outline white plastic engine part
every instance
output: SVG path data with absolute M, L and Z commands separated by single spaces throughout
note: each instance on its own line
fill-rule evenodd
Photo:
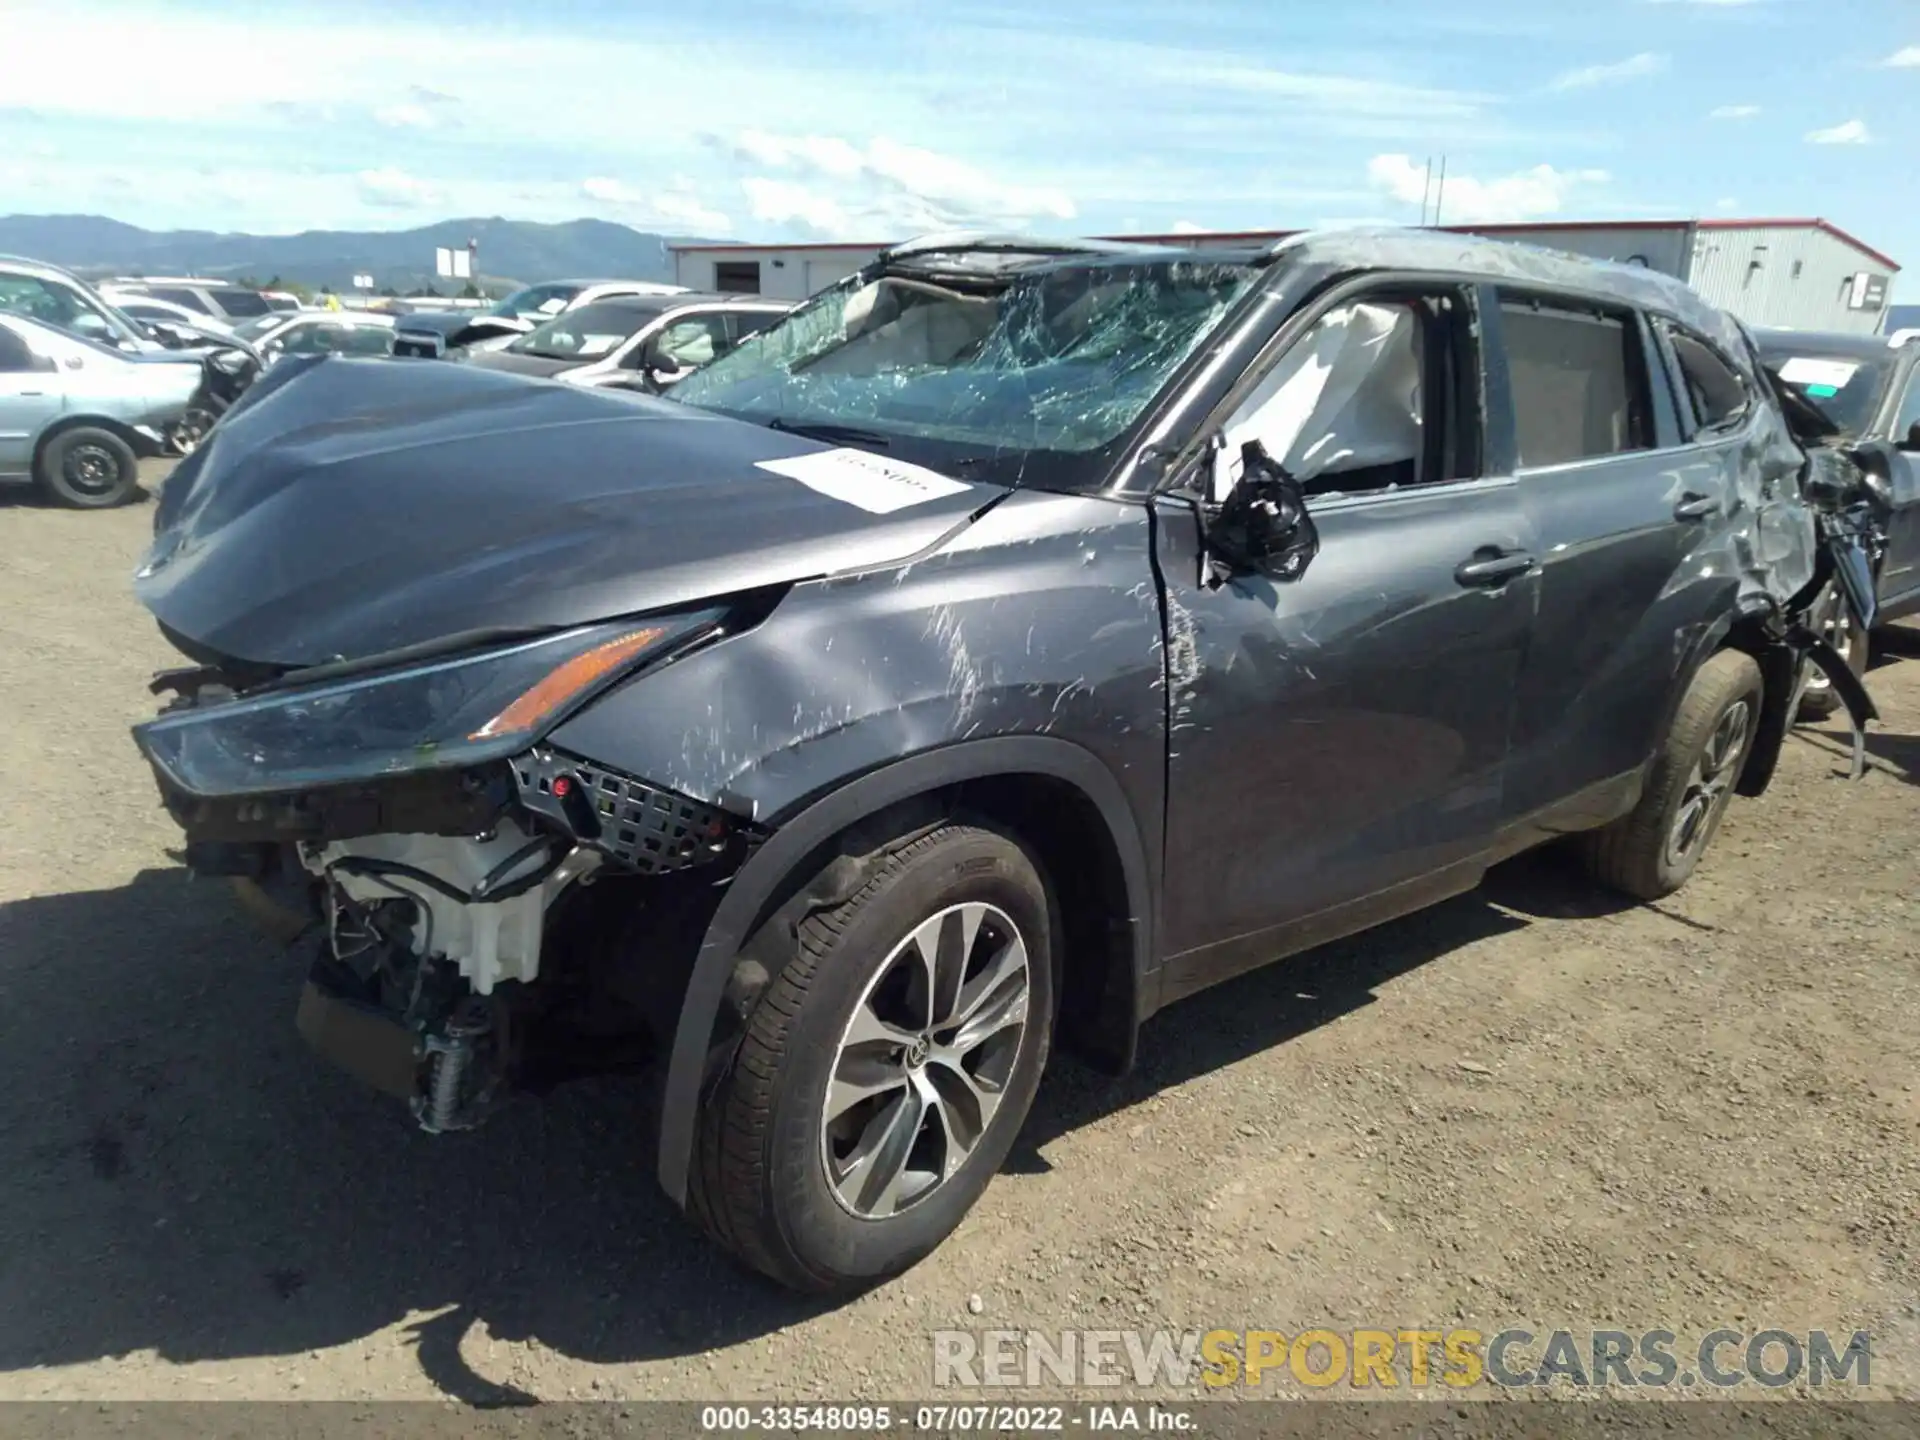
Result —
M 600 864 L 599 853 L 577 849 L 541 884 L 513 898 L 495 902 L 463 903 L 404 875 L 369 876 L 333 869 L 330 876 L 351 899 L 367 904 L 400 897 L 416 900 L 423 909 L 411 936 L 417 952 L 453 961 L 477 994 L 487 995 L 503 980 L 531 981 L 538 976 L 545 909 L 568 885 Z M 488 875 L 531 842 L 530 833 L 505 819 L 491 839 L 409 834 L 381 834 L 332 843 L 304 861 L 314 873 L 325 876 L 336 861 L 355 856 L 396 863 L 430 873 L 457 891 L 469 893 Z M 537 851 L 494 883 L 499 890 L 544 864 L 548 856 Z

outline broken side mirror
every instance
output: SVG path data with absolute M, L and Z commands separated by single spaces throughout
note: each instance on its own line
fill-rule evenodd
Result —
M 1307 510 L 1303 488 L 1258 440 L 1248 440 L 1240 447 L 1241 473 L 1229 488 L 1216 483 L 1204 504 L 1205 543 L 1212 558 L 1230 571 L 1258 573 L 1281 582 L 1300 578 L 1320 547 L 1317 529 Z M 1224 448 L 1213 454 L 1213 476 L 1222 476 L 1227 461 Z
M 641 373 L 648 388 L 657 391 L 666 388 L 684 377 L 687 372 L 677 361 L 653 344 L 649 344 L 643 353 L 641 365 Z

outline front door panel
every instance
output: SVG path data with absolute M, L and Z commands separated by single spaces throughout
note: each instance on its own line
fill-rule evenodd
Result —
M 1164 932 L 1171 992 L 1178 994 L 1310 942 L 1316 916 L 1479 861 L 1498 827 L 1513 698 L 1537 598 L 1537 572 L 1524 572 L 1491 589 L 1462 583 L 1455 571 L 1487 550 L 1524 554 L 1534 549 L 1512 480 L 1486 480 L 1311 502 L 1322 546 L 1302 577 L 1287 583 L 1243 575 L 1216 589 L 1199 584 L 1198 538 L 1192 506 L 1170 498 L 1157 502 L 1160 566 L 1166 594 L 1170 732 Z

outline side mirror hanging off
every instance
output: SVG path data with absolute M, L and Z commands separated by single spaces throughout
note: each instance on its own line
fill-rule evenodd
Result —
M 1299 484 L 1257 439 L 1246 441 L 1241 448 L 1242 474 L 1224 500 L 1203 502 L 1203 542 L 1210 556 L 1225 564 L 1225 574 L 1218 565 L 1210 565 L 1206 583 L 1215 588 L 1234 572 L 1255 572 L 1279 581 L 1296 581 L 1318 553 L 1319 537 Z

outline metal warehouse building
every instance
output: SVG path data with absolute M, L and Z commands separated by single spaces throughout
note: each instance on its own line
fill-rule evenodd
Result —
M 1718 219 L 1444 227 L 1451 231 L 1544 246 L 1591 257 L 1648 266 L 1688 281 L 1709 300 L 1752 325 L 1871 334 L 1882 333 L 1897 263 L 1824 219 Z M 673 246 L 678 282 L 696 289 L 756 293 L 797 301 L 853 273 L 885 247 L 879 244 L 800 244 L 780 246 L 693 244 Z M 1115 239 L 1188 245 L 1271 242 L 1293 232 L 1263 231 L 1110 237 Z

